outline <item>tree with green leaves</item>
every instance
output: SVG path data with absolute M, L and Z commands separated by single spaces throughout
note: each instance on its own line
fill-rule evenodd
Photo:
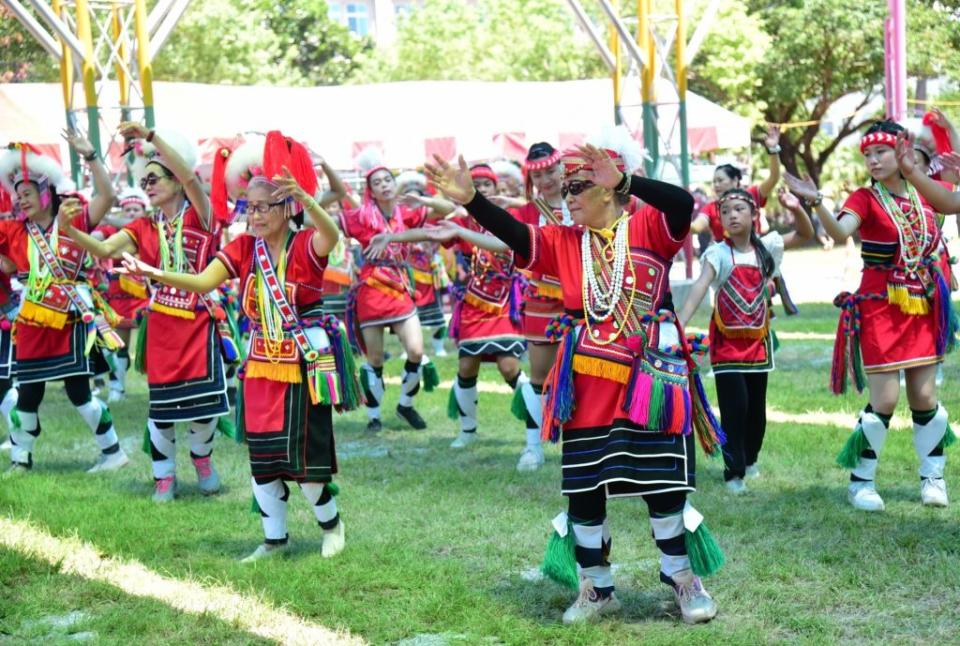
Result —
M 0 83 L 17 82 L 44 82 L 57 80 L 59 76 L 59 64 L 22 26 L 10 9 L 0 4 Z

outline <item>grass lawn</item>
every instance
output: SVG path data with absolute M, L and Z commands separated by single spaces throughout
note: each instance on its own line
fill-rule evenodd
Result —
M 133 464 L 117 473 L 95 477 L 82 473 L 96 457 L 93 439 L 58 387 L 48 389 L 32 474 L 0 481 L 0 516 L 27 522 L 55 536 L 79 538 L 108 556 L 135 561 L 165 576 L 226 587 L 327 627 L 343 629 L 372 643 L 467 644 L 565 644 L 956 643 L 960 585 L 960 507 L 937 510 L 920 507 L 917 461 L 908 432 L 891 432 L 881 462 L 877 484 L 888 505 L 884 514 L 857 513 L 846 504 L 846 473 L 832 464 L 851 427 L 771 423 L 760 463 L 762 475 L 744 496 L 732 499 L 722 487 L 722 463 L 703 458 L 699 466 L 699 490 L 692 499 L 726 552 L 727 567 L 705 582 L 721 608 L 715 622 L 690 628 L 680 621 L 669 590 L 657 581 L 658 557 L 641 500 L 610 502 L 615 579 L 625 612 L 597 625 L 566 628 L 559 621 L 572 593 L 536 576 L 554 515 L 566 508 L 559 490 L 559 451 L 549 446 L 546 467 L 533 474 L 518 474 L 514 467 L 523 443 L 523 427 L 509 414 L 510 396 L 485 392 L 480 396 L 480 440 L 464 452 L 448 449 L 457 425 L 445 417 L 447 391 L 420 394 L 416 404 L 430 426 L 426 432 L 406 431 L 392 413 L 399 387 L 388 385 L 383 433 L 367 437 L 363 411 L 335 419 L 342 491 L 338 501 L 347 533 L 347 549 L 334 560 L 319 557 L 320 532 L 302 496 L 293 489 L 288 520 L 294 552 L 287 558 L 244 567 L 237 562 L 262 539 L 259 517 L 250 513 L 251 494 L 245 448 L 220 437 L 213 456 L 225 483 L 224 492 L 211 500 L 198 495 L 184 435 L 179 435 L 180 498 L 165 507 L 152 504 L 149 458 L 139 450 L 147 404 L 144 381 L 134 374 L 126 401 L 114 406 L 114 419 Z M 0 643 L 46 643 L 163 644 L 259 644 L 265 641 L 213 616 L 181 613 L 153 600 L 128 596 L 107 585 L 60 573 L 55 566 L 0 547 Z M 831 340 L 783 340 L 768 393 L 770 407 L 796 414 L 820 410 L 850 413 L 850 426 L 866 395 L 831 396 L 827 388 Z M 828 304 L 801 306 L 801 318 L 778 317 L 777 330 L 833 333 L 837 310 Z M 947 365 L 943 404 L 960 416 L 960 372 L 953 359 Z M 442 379 L 454 378 L 456 361 L 451 358 L 437 360 Z M 485 366 L 481 381 L 499 382 L 495 368 Z M 386 365 L 385 375 L 398 376 L 401 364 L 395 358 Z M 948 459 L 948 483 L 959 472 L 952 456 Z

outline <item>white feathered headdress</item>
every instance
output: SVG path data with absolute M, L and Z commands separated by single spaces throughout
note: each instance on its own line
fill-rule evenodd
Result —
M 600 148 L 616 152 L 623 161 L 626 173 L 631 174 L 640 169 L 646 156 L 643 146 L 634 137 L 624 125 L 613 126 L 607 125 L 595 136 L 588 138 L 588 142 Z
M 512 162 L 507 160 L 498 160 L 490 163 L 491 167 L 498 177 L 507 177 L 511 178 L 519 184 L 523 185 L 523 175 L 519 166 Z
M 396 178 L 396 182 L 400 193 L 407 193 L 413 190 L 418 191 L 422 193 L 426 192 L 427 184 L 427 177 L 422 173 L 415 170 L 408 170 L 399 174 Z
M 8 193 L 12 196 L 16 196 L 16 186 L 25 181 L 31 181 L 37 184 L 41 189 L 51 187 L 58 193 L 66 193 L 76 188 L 69 178 L 65 176 L 58 162 L 53 158 L 43 154 L 36 148 L 29 144 L 14 144 L 0 154 L 0 182 Z
M 156 134 L 181 157 L 187 167 L 193 170 L 197 167 L 198 160 L 197 147 L 181 134 L 172 130 L 156 129 Z M 146 176 L 146 164 L 153 162 L 159 164 L 169 171 L 169 166 L 153 144 L 144 140 L 137 140 L 134 145 L 133 150 L 134 154 L 133 169 L 135 180 L 138 182 Z

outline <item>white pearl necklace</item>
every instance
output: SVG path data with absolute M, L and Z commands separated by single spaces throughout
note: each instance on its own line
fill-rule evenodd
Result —
M 606 260 L 602 258 L 594 259 L 590 230 L 585 231 L 581 239 L 581 252 L 584 281 L 584 307 L 588 315 L 593 321 L 600 322 L 609 319 L 613 314 L 621 296 L 627 256 L 628 218 L 622 218 L 617 227 L 614 242 L 613 268 L 609 287 L 606 291 L 602 288 L 594 268 Z

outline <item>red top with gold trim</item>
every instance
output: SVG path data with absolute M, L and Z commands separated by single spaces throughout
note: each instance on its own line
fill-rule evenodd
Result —
M 917 193 L 921 214 L 917 212 L 909 197 L 890 195 L 893 202 L 904 214 L 908 223 L 903 233 L 883 205 L 881 195 L 877 188 L 860 188 L 850 195 L 844 203 L 839 217 L 856 217 L 860 222 L 861 250 L 864 266 L 861 282 L 857 292 L 860 321 L 859 339 L 864 370 L 869 374 L 932 364 L 942 360 L 943 351 L 937 347 L 938 327 L 936 312 L 941 305 L 939 291 L 935 289 L 938 271 L 949 280 L 949 259 L 942 252 L 941 235 L 933 208 Z M 907 266 L 905 256 L 916 256 L 921 264 L 913 268 Z M 905 244 L 915 251 L 903 253 Z
M 708 218 L 710 230 L 714 241 L 717 242 L 722 241 L 725 237 L 722 221 L 720 215 L 719 200 L 715 200 L 703 206 L 700 212 L 700 214 Z M 760 191 L 758 186 L 750 186 L 746 190 L 754 199 L 757 205 L 758 209 L 766 205 L 766 198 L 760 195 Z M 761 233 L 760 225 L 759 210 L 754 220 L 754 225 L 757 233 Z

